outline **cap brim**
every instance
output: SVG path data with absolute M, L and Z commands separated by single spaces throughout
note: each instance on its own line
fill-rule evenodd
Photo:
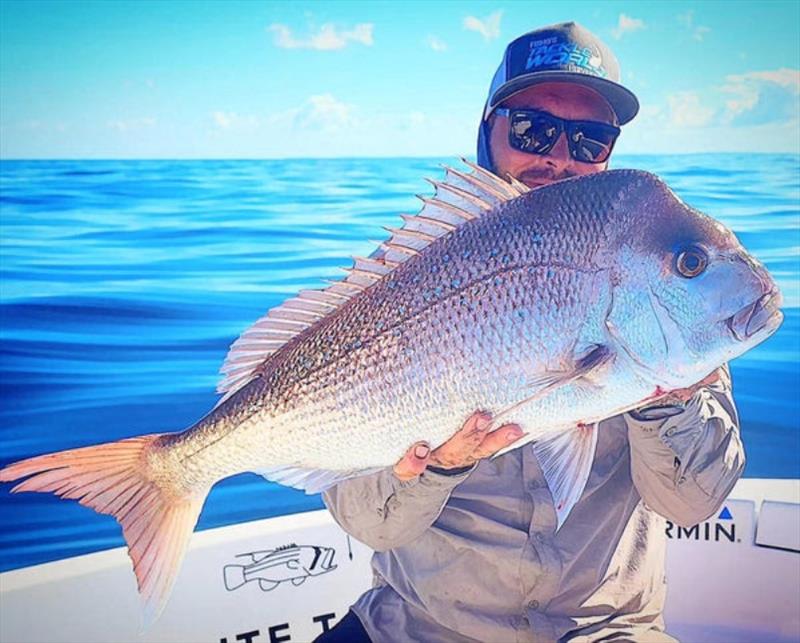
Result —
M 548 82 L 564 82 L 581 85 L 592 89 L 605 98 L 617 116 L 620 125 L 624 125 L 633 119 L 639 111 L 639 101 L 632 92 L 621 85 L 607 79 L 577 72 L 559 71 L 539 71 L 534 73 L 519 76 L 504 84 L 495 92 L 486 108 L 485 119 L 505 100 L 517 93 L 532 86 Z

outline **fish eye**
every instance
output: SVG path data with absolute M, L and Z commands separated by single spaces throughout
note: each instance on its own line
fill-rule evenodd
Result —
M 705 251 L 701 248 L 697 246 L 692 246 L 683 250 L 677 255 L 675 265 L 676 269 L 680 275 L 686 278 L 693 278 L 704 272 L 708 264 L 708 257 Z

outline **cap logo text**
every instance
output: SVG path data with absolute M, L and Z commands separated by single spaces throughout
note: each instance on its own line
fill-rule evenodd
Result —
M 608 72 L 603 68 L 601 56 L 586 47 L 580 47 L 576 44 L 568 42 L 547 42 L 552 39 L 545 40 L 535 41 L 530 44 L 530 50 L 525 67 L 526 71 L 533 70 L 543 67 L 557 67 L 578 68 L 573 70 L 601 77 L 606 77 Z

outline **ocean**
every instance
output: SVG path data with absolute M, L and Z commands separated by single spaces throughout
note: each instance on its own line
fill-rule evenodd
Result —
M 389 159 L 174 161 L 0 161 L 0 311 L 2 315 L 0 465 L 34 455 L 148 433 L 180 430 L 191 425 L 214 405 L 218 370 L 232 341 L 265 311 L 303 288 L 324 287 L 323 279 L 339 279 L 352 254 L 365 255 L 386 235 L 381 226 L 399 226 L 399 214 L 418 211 L 415 194 L 431 191 L 423 177 L 440 177 L 442 159 Z M 726 223 L 777 278 L 785 297 L 785 324 L 772 338 L 731 364 L 747 458 L 746 477 L 800 478 L 800 155 L 714 155 L 617 157 L 614 166 L 646 169 L 663 177 L 684 201 Z M 48 494 L 10 494 L 6 484 L 0 486 L 0 571 L 124 545 L 115 520 Z M 243 474 L 216 484 L 203 509 L 198 530 L 321 508 L 321 498 L 270 483 L 255 474 Z

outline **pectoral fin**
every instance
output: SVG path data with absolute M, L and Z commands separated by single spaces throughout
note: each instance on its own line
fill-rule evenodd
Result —
M 597 442 L 597 424 L 592 425 L 583 425 L 563 433 L 551 439 L 534 443 L 533 448 L 541 467 L 552 496 L 557 517 L 557 531 L 562 526 L 573 508 L 580 498 L 586 485 L 594 458 Z
M 532 378 L 529 383 L 531 387 L 543 390 L 549 390 L 581 378 L 592 378 L 605 366 L 609 364 L 613 358 L 613 353 L 609 347 L 603 344 L 591 344 L 588 348 L 581 350 L 575 354 L 573 363 L 570 369 L 565 371 L 548 371 L 538 377 Z
M 526 397 L 492 416 L 495 422 L 501 417 L 509 414 L 514 410 L 524 405 L 541 399 L 558 389 L 579 379 L 586 380 L 587 385 L 594 385 L 594 380 L 603 369 L 613 361 L 614 353 L 608 346 L 601 344 L 592 344 L 589 348 L 576 355 L 571 368 L 564 371 L 546 371 L 529 378 L 526 384 L 527 393 Z M 514 449 L 523 443 L 513 445 Z

